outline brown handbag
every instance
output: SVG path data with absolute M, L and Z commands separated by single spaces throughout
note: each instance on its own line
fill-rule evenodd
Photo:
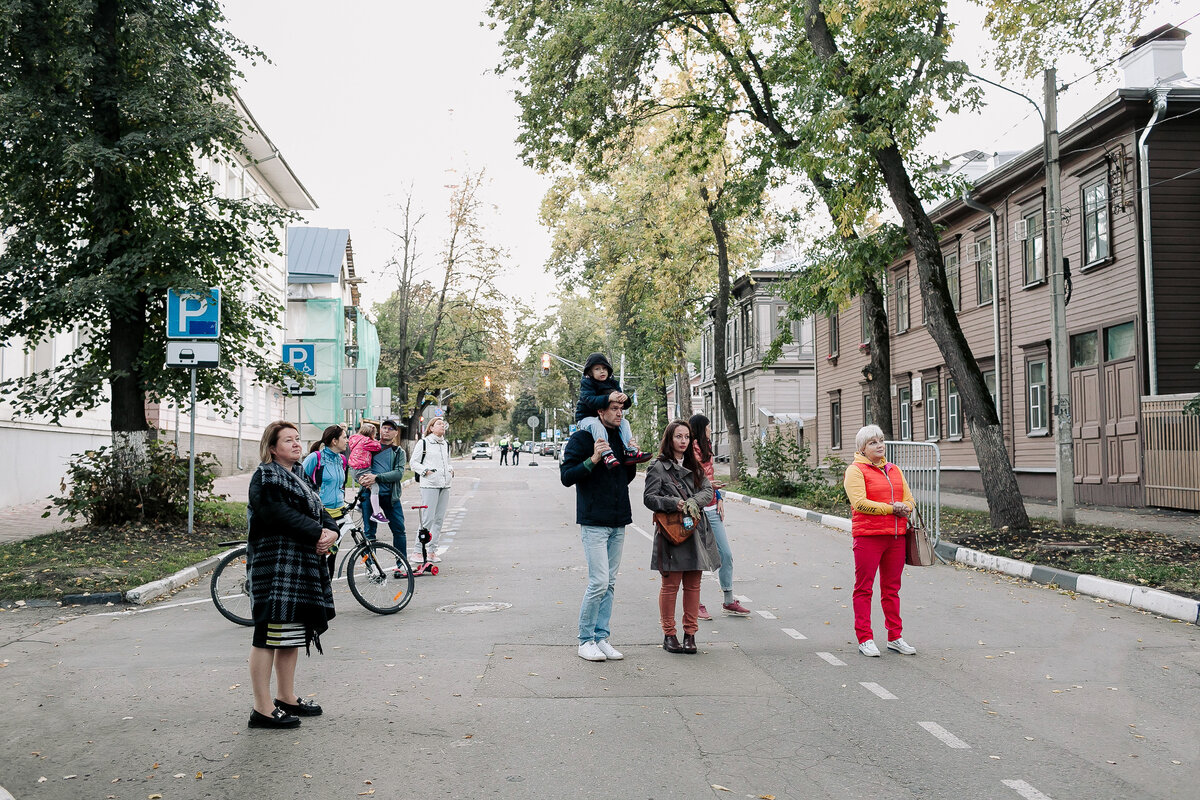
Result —
M 906 533 L 906 564 L 912 566 L 932 566 L 935 558 L 934 548 L 927 529 L 915 507 L 908 519 Z
M 695 529 L 694 525 L 690 530 L 683 527 L 683 512 L 656 512 L 652 516 L 657 530 L 661 532 L 672 544 L 677 545 L 681 544 L 689 539 Z
M 685 528 L 683 522 L 684 512 L 680 511 L 668 512 L 656 512 L 652 514 L 656 527 L 674 545 L 682 544 L 690 538 L 695 529 L 695 524 L 690 528 Z M 677 478 L 668 473 L 672 481 L 686 497 L 688 491 Z

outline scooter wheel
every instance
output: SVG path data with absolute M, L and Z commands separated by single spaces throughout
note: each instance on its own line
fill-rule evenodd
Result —
M 439 568 L 435 565 L 430 568 L 430 573 L 435 576 L 439 573 Z

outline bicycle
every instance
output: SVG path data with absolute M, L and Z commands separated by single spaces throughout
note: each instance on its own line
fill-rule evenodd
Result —
M 355 497 L 345 508 L 339 520 L 339 535 L 330 554 L 334 556 L 344 536 L 349 533 L 355 545 L 342 559 L 335 574 L 340 578 L 345 572 L 350 590 L 359 603 L 372 612 L 383 615 L 394 614 L 406 607 L 411 600 L 415 582 L 414 575 L 406 556 L 391 545 L 366 536 L 362 527 L 361 512 L 355 513 L 360 498 Z M 236 547 L 223 557 L 214 570 L 210 583 L 210 592 L 215 606 L 222 615 L 236 624 L 252 626 L 250 586 L 246 569 L 247 549 L 245 541 L 229 541 L 220 545 Z M 384 566 L 383 560 L 395 562 L 395 567 Z

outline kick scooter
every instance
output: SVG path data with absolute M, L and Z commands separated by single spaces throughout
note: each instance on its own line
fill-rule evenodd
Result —
M 411 571 L 414 576 L 432 575 L 436 576 L 439 572 L 438 566 L 429 562 L 427 550 L 427 546 L 431 539 L 431 532 L 423 526 L 419 530 L 418 538 L 421 544 L 422 554 L 422 561 Z M 428 505 L 412 505 L 411 508 L 416 509 L 427 509 Z

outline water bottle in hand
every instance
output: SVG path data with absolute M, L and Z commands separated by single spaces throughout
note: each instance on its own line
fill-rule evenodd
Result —
M 690 515 L 684 514 L 683 519 L 683 528 L 686 530 L 691 530 L 694 526 L 694 521 Z

